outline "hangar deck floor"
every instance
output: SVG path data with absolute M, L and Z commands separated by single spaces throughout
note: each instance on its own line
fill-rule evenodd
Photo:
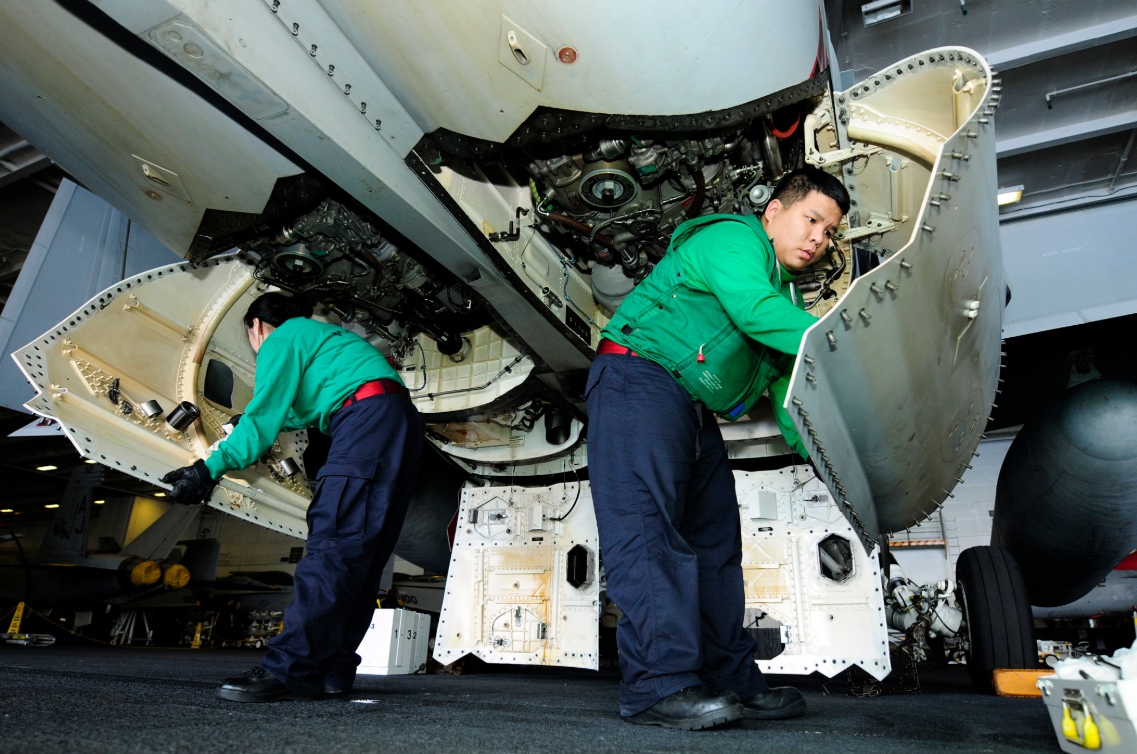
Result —
M 771 723 L 747 722 L 729 729 L 694 734 L 627 725 L 616 717 L 617 677 L 611 672 L 521 670 L 460 676 L 361 677 L 349 700 L 242 706 L 217 699 L 213 692 L 220 678 L 246 670 L 259 660 L 259 652 L 236 650 L 165 650 L 57 647 L 29 649 L 0 645 L 0 752 L 241 752 L 504 751 L 639 751 L 916 752 L 1059 752 L 1042 701 L 979 696 L 969 691 L 962 667 L 922 674 L 924 693 L 861 699 L 845 697 L 842 682 L 830 682 L 828 696 L 819 680 L 773 679 L 800 685 L 811 705 L 805 718 Z

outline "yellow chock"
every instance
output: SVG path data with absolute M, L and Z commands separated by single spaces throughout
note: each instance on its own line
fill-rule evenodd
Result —
M 1034 697 L 1041 698 L 1042 692 L 1037 686 L 1037 681 L 1044 676 L 1052 675 L 1054 671 L 1048 668 L 1044 670 L 994 669 L 992 677 L 992 683 L 995 693 L 1000 696 L 1023 697 Z
M 138 564 L 131 570 L 130 579 L 131 583 L 137 587 L 148 586 L 154 584 L 163 576 L 160 568 L 156 562 L 148 560 Z
M 20 633 L 20 629 L 25 608 L 25 603 L 21 601 L 17 606 L 12 620 L 7 632 L 9 634 L 16 634 Z
M 1064 702 L 1062 726 L 1063 734 L 1067 740 L 1089 750 L 1096 750 L 1101 748 L 1101 741 L 1100 732 L 1093 720 L 1088 708 L 1084 706 L 1085 722 L 1080 736 L 1076 724 L 1070 712 L 1068 704 Z
M 163 583 L 173 589 L 179 589 L 188 585 L 191 579 L 191 575 L 188 569 L 184 565 L 176 564 L 167 568 L 162 577 Z
M 191 645 L 191 649 L 201 649 L 201 644 L 202 622 L 198 622 L 196 625 L 196 629 Z

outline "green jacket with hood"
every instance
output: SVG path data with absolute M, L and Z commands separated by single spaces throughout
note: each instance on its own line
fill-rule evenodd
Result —
M 677 227 L 665 256 L 646 279 L 625 299 L 602 335 L 665 367 L 693 398 L 724 419 L 734 420 L 745 414 L 768 389 L 779 428 L 790 446 L 805 458 L 808 454 L 783 406 L 794 361 L 806 330 L 818 320 L 807 312 L 790 274 L 781 267 L 759 218 L 715 213 L 688 221 Z

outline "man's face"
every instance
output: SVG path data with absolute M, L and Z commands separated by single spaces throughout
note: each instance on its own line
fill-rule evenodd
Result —
M 777 199 L 768 204 L 762 218 L 763 225 L 773 244 L 778 261 L 788 272 L 795 273 L 803 270 L 820 259 L 834 234 L 842 217 L 841 211 L 835 200 L 815 190 L 797 202 L 787 206 Z

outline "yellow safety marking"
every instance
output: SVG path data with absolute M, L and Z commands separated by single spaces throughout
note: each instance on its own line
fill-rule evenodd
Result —
M 202 622 L 197 622 L 196 627 L 195 634 L 191 644 L 192 649 L 201 649 L 201 644 Z
M 25 603 L 21 601 L 17 606 L 11 623 L 7 632 L 9 634 L 19 634 L 25 607 Z

